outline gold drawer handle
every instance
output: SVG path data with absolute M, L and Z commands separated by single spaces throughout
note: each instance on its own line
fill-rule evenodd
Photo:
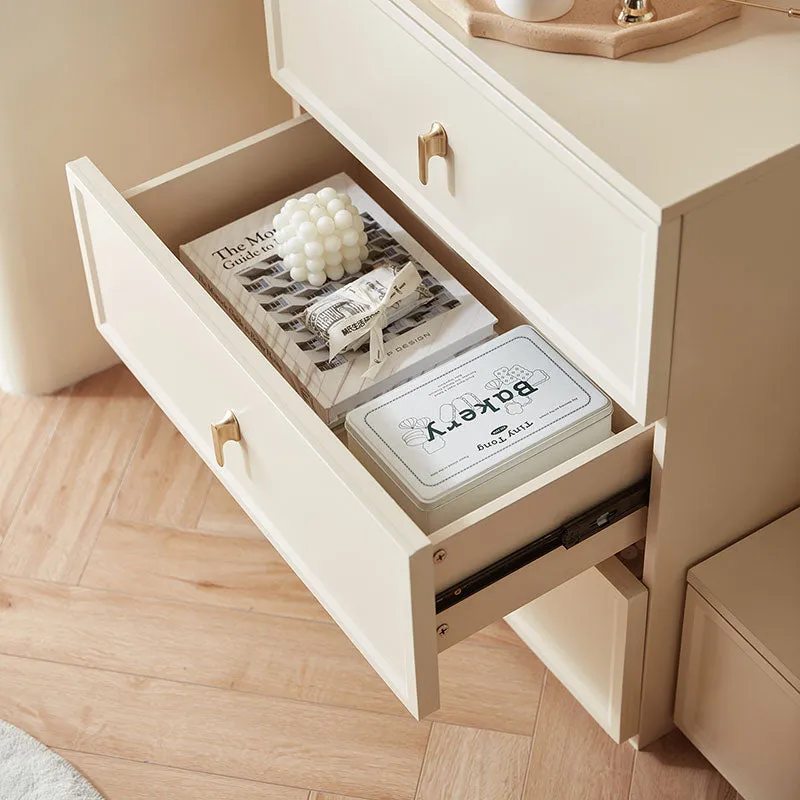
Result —
M 443 126 L 439 122 L 434 122 L 428 132 L 418 136 L 419 181 L 424 185 L 428 184 L 428 164 L 430 159 L 435 156 L 446 157 L 448 153 L 448 139 L 447 134 Z
M 220 467 L 224 467 L 224 454 L 223 450 L 224 446 L 227 442 L 241 442 L 241 434 L 238 421 L 233 411 L 228 410 L 223 418 L 220 422 L 211 424 L 211 429 L 215 455 L 217 463 Z

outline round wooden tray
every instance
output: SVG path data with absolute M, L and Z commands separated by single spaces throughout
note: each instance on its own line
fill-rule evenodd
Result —
M 434 5 L 456 21 L 468 34 L 477 37 L 494 39 L 529 48 L 554 52 L 580 54 L 616 58 L 641 50 L 667 44 L 687 38 L 719 23 L 739 16 L 742 7 L 719 0 L 698 4 L 698 0 L 655 0 L 655 6 L 659 16 L 656 21 L 625 28 L 619 27 L 612 19 L 614 0 L 576 0 L 572 9 L 562 17 L 548 22 L 528 22 L 514 19 L 500 12 L 493 0 L 430 0 Z

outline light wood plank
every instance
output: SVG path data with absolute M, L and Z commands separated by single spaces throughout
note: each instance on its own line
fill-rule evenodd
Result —
M 500 649 L 479 647 L 462 643 L 439 655 L 439 661 L 442 707 L 432 715 L 431 719 L 494 730 L 529 735 L 533 732 L 545 670 L 540 661 L 529 651 L 519 648 Z
M 213 480 L 207 493 L 197 526 L 198 530 L 202 532 L 211 532 L 219 535 L 261 539 L 263 535 L 219 481 Z
M 739 800 L 739 795 L 679 731 L 673 731 L 644 750 L 637 752 L 629 800 L 678 800 L 684 798 L 695 800 Z
M 13 578 L 0 580 L 0 608 L 3 614 L 0 652 L 69 664 L 333 705 L 350 706 L 407 715 L 400 704 L 337 627 L 330 623 L 252 613 L 247 611 L 169 601 Z
M 102 793 L 106 800 L 306 800 L 308 792 L 304 789 L 285 787 L 253 781 L 224 777 L 202 772 L 195 772 L 163 767 L 151 764 L 60 749 L 56 752 L 71 763 Z
M 503 619 L 501 619 L 487 626 L 481 630 L 471 635 L 466 641 L 472 644 L 477 644 L 487 647 L 498 647 L 502 648 L 513 647 L 528 649 L 525 644 Z
M 408 717 L 405 709 L 337 627 L 331 623 L 265 615 L 12 578 L 0 579 L 0 608 L 2 615 L 1 653 L 77 665 L 337 706 L 358 708 Z M 516 648 L 511 651 L 465 645 L 454 648 L 442 659 L 443 708 L 434 715 L 439 720 L 529 735 L 533 728 L 543 668 L 532 654 Z
M 167 528 L 112 521 L 105 521 L 81 582 L 82 585 L 140 595 L 321 620 L 330 618 L 266 540 L 237 539 L 178 531 Z
M 214 478 L 203 462 L 160 409 L 154 407 L 135 450 L 110 514 L 112 518 L 190 528 L 195 527 L 200 516 L 205 498 Z
M 40 467 L 27 489 L 17 513 L 0 547 L 0 573 L 74 583 L 78 581 L 95 540 L 99 526 L 116 492 L 127 461 L 140 434 L 152 401 L 125 367 L 118 366 L 78 384 L 71 394 Z
M 346 797 L 342 795 L 334 795 L 329 793 L 317 792 L 311 792 L 307 800 L 361 800 L 358 798 L 352 797 Z
M 531 738 L 507 734 L 434 723 L 417 794 L 417 800 L 502 800 L 516 800 L 521 796 Z
M 49 746 L 155 763 L 160 765 L 285 785 L 296 785 L 345 794 L 359 793 L 366 800 L 413 799 L 430 725 L 389 715 L 318 706 L 251 694 L 196 686 L 0 655 L 0 716 L 34 735 Z
M 524 800 L 585 800 L 620 800 L 628 796 L 635 752 L 629 744 L 615 744 L 580 705 L 549 672 L 545 684 L 531 754 Z
M 0 540 L 8 527 L 20 501 L 43 455 L 65 406 L 69 391 L 52 396 L 38 397 L 20 397 L 0 393 Z

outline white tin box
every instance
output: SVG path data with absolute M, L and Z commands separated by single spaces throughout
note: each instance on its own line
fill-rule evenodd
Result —
M 612 405 L 607 397 L 539 335 L 531 326 L 521 326 L 477 347 L 347 414 L 346 425 L 349 445 L 356 456 L 422 529 L 430 533 L 610 436 Z

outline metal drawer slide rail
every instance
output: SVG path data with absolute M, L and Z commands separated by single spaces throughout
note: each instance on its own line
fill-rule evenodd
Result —
M 647 506 L 650 486 L 649 479 L 645 479 L 615 495 L 547 533 L 469 576 L 437 594 L 435 600 L 435 610 L 437 615 L 547 554 L 559 547 L 570 548 L 642 508 Z

